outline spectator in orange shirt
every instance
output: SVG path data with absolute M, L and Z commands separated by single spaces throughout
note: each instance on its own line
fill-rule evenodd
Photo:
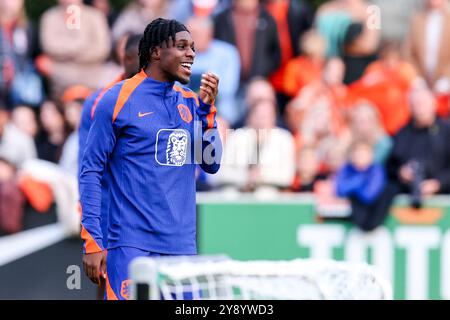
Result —
M 369 65 L 362 78 L 349 87 L 349 101 L 354 102 L 362 98 L 371 101 L 377 108 L 380 114 L 382 123 L 386 131 L 391 135 L 395 134 L 399 129 L 407 123 L 410 117 L 410 113 L 408 105 L 408 93 L 418 78 L 414 67 L 401 59 L 400 52 L 400 46 L 397 42 L 387 41 L 383 43 L 380 55 L 380 60 L 374 62 Z
M 312 82 L 301 90 L 299 95 L 288 104 L 285 116 L 287 125 L 296 138 L 298 148 L 301 148 L 306 137 L 304 135 L 310 124 L 305 124 L 306 118 L 310 117 L 312 110 L 316 108 L 320 109 L 313 112 L 318 113 L 322 110 L 330 118 L 322 125 L 331 135 L 336 136 L 343 132 L 345 127 L 343 110 L 346 102 L 346 87 L 343 83 L 343 79 L 345 71 L 345 67 L 341 59 L 337 58 L 332 58 L 326 63 L 321 80 L 317 80 Z M 318 122 L 309 122 L 314 128 L 324 121 L 319 117 Z
M 311 30 L 305 34 L 300 42 L 301 50 L 303 54 L 287 62 L 287 63 L 283 79 L 284 92 L 290 97 L 294 97 L 298 95 L 303 87 L 316 80 L 320 79 L 323 70 L 323 66 L 326 46 L 325 40 L 315 31 Z
M 277 25 L 281 51 L 281 65 L 270 77 L 270 81 L 277 93 L 278 106 L 283 114 L 284 108 L 289 98 L 284 93 L 284 75 L 287 64 L 290 60 L 300 54 L 300 48 L 298 44 L 306 31 L 311 28 L 313 17 L 312 11 L 308 5 L 302 0 L 264 0 L 265 8 L 273 17 Z

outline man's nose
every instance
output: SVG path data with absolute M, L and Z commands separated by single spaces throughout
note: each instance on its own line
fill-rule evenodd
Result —
M 189 48 L 188 52 L 187 50 L 187 56 L 194 58 L 195 58 L 196 55 L 194 50 L 192 48 Z

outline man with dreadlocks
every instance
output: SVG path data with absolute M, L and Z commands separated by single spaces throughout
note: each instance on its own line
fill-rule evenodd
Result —
M 195 55 L 194 42 L 185 26 L 175 20 L 168 20 L 159 18 L 151 22 L 146 28 L 139 44 L 140 73 L 115 85 L 104 94 L 96 109 L 85 147 L 80 176 L 80 199 L 82 212 L 83 264 L 86 273 L 93 282 L 99 283 L 102 276 L 106 281 L 106 299 L 129 299 L 128 263 L 138 256 L 191 255 L 196 253 L 195 171 L 198 161 L 205 172 L 214 173 L 219 170 L 222 147 L 215 118 L 216 110 L 214 102 L 218 92 L 219 78 L 210 72 L 203 75 L 199 95 L 175 83 L 188 84 Z M 101 228 L 101 202 L 102 196 L 101 181 L 104 172 L 108 173 L 109 181 L 108 200 L 108 250 L 107 255 L 103 242 Z M 201 151 L 201 159 L 197 156 Z

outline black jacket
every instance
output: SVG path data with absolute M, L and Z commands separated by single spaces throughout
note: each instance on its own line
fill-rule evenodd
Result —
M 255 35 L 256 39 L 255 40 L 252 64 L 249 74 L 245 79 L 241 77 L 241 81 L 245 82 L 253 77 L 258 76 L 267 77 L 278 68 L 281 62 L 281 50 L 279 44 L 278 32 L 275 20 L 272 17 L 266 10 L 261 7 L 257 29 Z M 235 30 L 239 28 L 235 28 L 232 17 L 232 8 L 229 8 L 218 14 L 214 19 L 215 38 L 227 42 L 236 46 Z
M 299 44 L 300 38 L 303 33 L 311 28 L 313 22 L 314 16 L 312 11 L 309 6 L 302 1 L 296 0 L 291 0 L 289 5 L 288 16 L 288 25 L 294 56 L 298 56 L 301 52 L 300 51 Z
M 418 128 L 411 122 L 401 129 L 394 137 L 394 143 L 392 152 L 387 164 L 387 169 L 389 177 L 392 181 L 401 182 L 398 176 L 399 168 L 412 160 L 419 162 L 423 168 L 424 179 L 437 179 L 441 185 L 441 189 L 439 193 L 448 193 L 450 190 L 450 128 L 449 124 L 438 118 L 433 125 L 427 128 Z

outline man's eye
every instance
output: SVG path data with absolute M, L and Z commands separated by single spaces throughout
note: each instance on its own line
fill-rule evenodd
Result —
M 183 45 L 178 45 L 177 48 L 179 49 L 183 49 L 186 47 Z
M 191 47 L 192 51 L 195 52 L 195 50 L 196 52 L 195 47 Z

